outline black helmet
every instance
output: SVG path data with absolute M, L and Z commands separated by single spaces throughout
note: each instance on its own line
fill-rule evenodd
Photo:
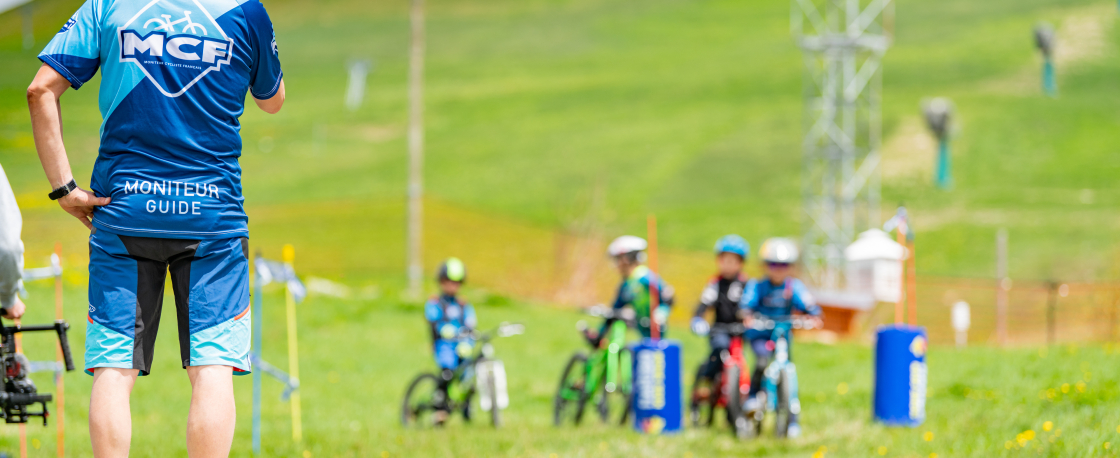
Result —
M 446 260 L 440 265 L 437 278 L 440 281 L 448 280 L 461 283 L 465 281 L 466 275 L 466 269 L 464 263 L 457 258 L 452 257 Z

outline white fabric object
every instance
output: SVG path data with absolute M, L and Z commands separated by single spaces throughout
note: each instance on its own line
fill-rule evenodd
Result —
M 0 167 L 0 307 L 7 309 L 13 305 L 21 283 L 22 276 L 24 247 L 21 240 L 22 220 L 12 189 L 2 167 Z

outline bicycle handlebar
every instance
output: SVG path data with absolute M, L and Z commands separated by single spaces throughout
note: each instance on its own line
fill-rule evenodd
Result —
M 602 305 L 597 305 L 595 306 L 584 308 L 584 313 L 588 315 L 608 319 L 620 319 L 626 321 L 632 321 L 636 318 L 636 314 L 634 310 L 628 307 L 615 310 Z
M 821 327 L 818 323 L 814 316 L 797 315 L 785 316 L 766 316 L 759 314 L 752 315 L 749 327 L 754 330 L 765 331 L 772 330 L 780 323 L 786 322 L 790 323 L 792 329 L 816 329 Z

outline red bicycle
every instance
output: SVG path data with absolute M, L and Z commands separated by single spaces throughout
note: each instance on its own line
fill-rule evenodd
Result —
M 719 339 L 726 337 L 729 341 L 726 349 L 720 350 L 719 357 L 722 364 L 716 374 L 706 374 L 707 360 L 697 370 L 690 401 L 690 417 L 693 425 L 711 427 L 714 423 L 715 411 L 719 408 L 724 408 L 729 425 L 737 436 L 743 435 L 747 426 L 742 414 L 743 401 L 749 392 L 750 382 L 750 375 L 743 352 L 743 336 L 747 329 L 742 323 L 714 323 L 709 333 Z

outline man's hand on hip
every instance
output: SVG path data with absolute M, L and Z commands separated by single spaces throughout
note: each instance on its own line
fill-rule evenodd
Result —
M 72 192 L 61 198 L 58 201 L 63 210 L 80 220 L 87 228 L 92 229 L 91 219 L 94 208 L 107 205 L 111 202 L 111 198 L 106 198 L 96 197 L 92 192 L 79 188 L 75 188 Z

